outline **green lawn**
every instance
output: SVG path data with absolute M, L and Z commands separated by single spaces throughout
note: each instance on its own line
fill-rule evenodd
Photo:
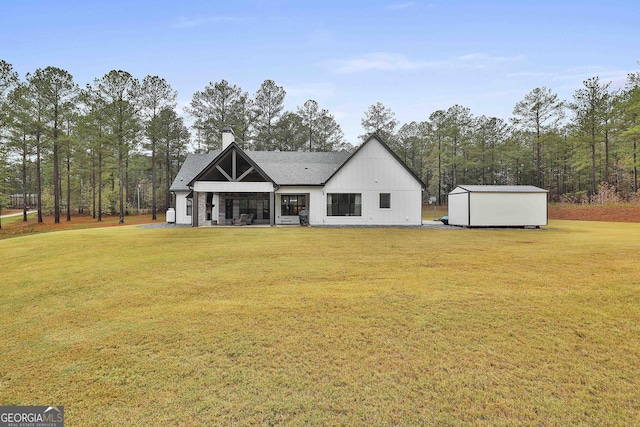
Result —
M 57 232 L 0 240 L 0 405 L 64 405 L 67 426 L 152 425 L 464 425 L 627 426 L 640 424 L 640 224 L 553 221 L 543 230 L 332 229 L 291 227 L 259 228 L 140 229 L 133 226 Z
M 2 227 L 6 227 L 14 223 L 23 221 L 23 218 L 22 213 L 21 215 L 17 215 L 13 216 L 0 218 L 1 223 Z M 35 211 L 31 211 L 27 214 L 29 219 L 37 218 L 37 212 Z M 3 211 L 1 216 L 7 215 L 7 211 Z M 8 211 L 12 213 L 18 213 L 20 212 L 14 211 Z

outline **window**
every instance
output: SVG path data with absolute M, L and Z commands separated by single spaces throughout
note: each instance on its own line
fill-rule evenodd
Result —
M 253 214 L 255 219 L 256 216 L 257 218 L 257 200 L 255 199 L 239 199 L 239 214 Z
M 379 205 L 380 209 L 387 209 L 391 208 L 391 194 L 389 193 L 380 193 L 379 196 Z
M 289 216 L 298 215 L 301 210 L 306 207 L 306 195 L 281 195 L 281 216 Z
M 327 195 L 327 216 L 361 216 L 361 194 L 345 194 L 335 193 Z
M 192 198 L 187 198 L 186 201 L 186 216 L 192 216 L 193 200 Z

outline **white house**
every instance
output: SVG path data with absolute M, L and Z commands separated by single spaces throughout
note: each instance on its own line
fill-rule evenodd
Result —
M 229 127 L 222 132 L 223 148 L 209 153 L 188 155 L 170 189 L 175 195 L 176 223 L 197 226 L 248 223 L 279 225 L 286 224 L 299 224 L 299 211 L 307 209 L 310 225 L 420 225 L 422 220 L 422 194 L 424 184 L 385 143 L 375 136 L 371 136 L 353 154 L 346 152 L 297 152 L 243 151 L 234 141 L 234 135 Z
M 473 185 L 460 185 L 448 194 L 448 224 L 453 225 L 475 227 L 536 227 L 548 225 L 547 202 L 547 190 L 532 186 Z

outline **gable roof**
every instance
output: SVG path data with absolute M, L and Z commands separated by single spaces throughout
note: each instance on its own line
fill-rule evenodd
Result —
M 456 188 L 459 188 L 468 192 L 500 193 L 548 193 L 548 191 L 544 189 L 535 186 L 527 185 L 460 185 Z M 456 190 L 454 189 L 452 192 Z
M 390 153 L 398 163 L 404 167 L 407 172 L 420 184 L 422 188 L 426 188 L 426 185 L 424 183 L 387 144 L 379 137 L 374 133 L 369 136 L 349 157 L 335 172 L 331 174 L 331 175 L 325 182 L 330 180 L 333 176 L 337 174 L 340 169 L 349 162 L 352 158 L 356 156 L 359 151 L 372 140 L 376 141 Z
M 198 173 L 189 181 L 187 185 L 191 186 L 195 180 L 196 181 L 200 178 L 207 174 L 211 167 L 227 156 L 231 151 L 236 151 L 236 153 L 242 157 L 252 166 L 256 169 L 258 173 L 264 177 L 268 181 L 273 181 L 251 157 L 246 154 L 234 141 L 221 152 L 212 160 Z
M 216 150 L 201 154 L 189 154 L 186 159 L 171 186 L 169 191 L 191 191 L 190 185 L 205 173 L 213 164 L 226 155 L 231 149 L 235 149 L 249 161 L 265 176 L 277 185 L 298 186 L 322 186 L 327 182 L 365 146 L 374 140 L 381 144 L 393 157 L 423 188 L 427 187 L 422 181 L 393 151 L 390 147 L 374 134 L 373 134 L 352 153 L 343 150 L 338 152 L 289 152 L 267 151 L 243 151 L 233 142 L 224 150 Z
M 302 186 L 316 186 L 323 185 L 328 179 L 349 157 L 349 153 L 345 151 L 335 152 L 286 152 L 264 151 L 243 151 L 238 148 L 238 152 L 242 152 L 277 185 Z M 169 191 L 190 191 L 189 185 L 219 158 L 223 156 L 223 151 L 215 150 L 202 154 L 189 154 L 186 159 L 171 186 Z
M 192 154 L 192 153 L 188 154 L 173 182 L 170 188 L 170 191 L 190 191 L 188 184 L 221 153 L 221 150 L 214 150 L 207 153 Z
M 323 185 L 335 171 L 341 167 L 349 157 L 349 153 L 345 151 L 335 152 L 286 152 L 254 151 L 248 153 L 278 185 L 293 185 L 316 186 Z

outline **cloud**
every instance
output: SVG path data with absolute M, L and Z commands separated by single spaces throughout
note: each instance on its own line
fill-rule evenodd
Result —
M 285 84 L 286 95 L 294 98 L 307 99 L 313 99 L 319 102 L 319 100 L 333 98 L 336 94 L 336 90 L 334 86 L 330 84 L 319 83 L 317 84 L 311 83 L 313 84 L 295 85 L 289 85 Z
M 476 69 L 486 68 L 507 63 L 512 63 L 522 61 L 526 59 L 526 56 L 521 54 L 513 56 L 495 56 L 479 53 L 472 53 L 452 58 L 449 62 L 454 66 L 463 66 Z
M 623 87 L 626 81 L 629 70 L 611 69 L 599 66 L 585 66 L 583 67 L 576 67 L 552 71 L 531 71 L 512 73 L 505 75 L 510 78 L 521 79 L 535 79 L 541 81 L 546 81 L 548 85 L 558 89 L 575 89 L 581 87 L 583 82 L 590 78 L 599 77 L 601 84 L 612 83 L 612 89 Z
M 374 53 L 364 54 L 354 58 L 336 61 L 335 64 L 334 72 L 341 74 L 355 73 L 374 70 L 407 70 L 418 69 L 426 67 L 428 63 L 412 61 L 403 55 L 391 53 L 378 52 Z
M 387 6 L 387 9 L 397 10 L 401 9 L 405 9 L 414 7 L 418 5 L 416 2 L 406 2 L 404 3 L 399 3 L 391 4 Z
M 377 52 L 375 53 L 363 54 L 353 58 L 335 61 L 332 65 L 333 71 L 340 74 L 347 74 L 377 70 L 382 71 L 415 70 L 425 69 L 468 68 L 476 69 L 487 68 L 511 62 L 517 62 L 525 59 L 525 55 L 519 55 L 508 57 L 494 56 L 478 53 L 467 54 L 435 61 L 414 60 L 400 54 L 384 52 Z

